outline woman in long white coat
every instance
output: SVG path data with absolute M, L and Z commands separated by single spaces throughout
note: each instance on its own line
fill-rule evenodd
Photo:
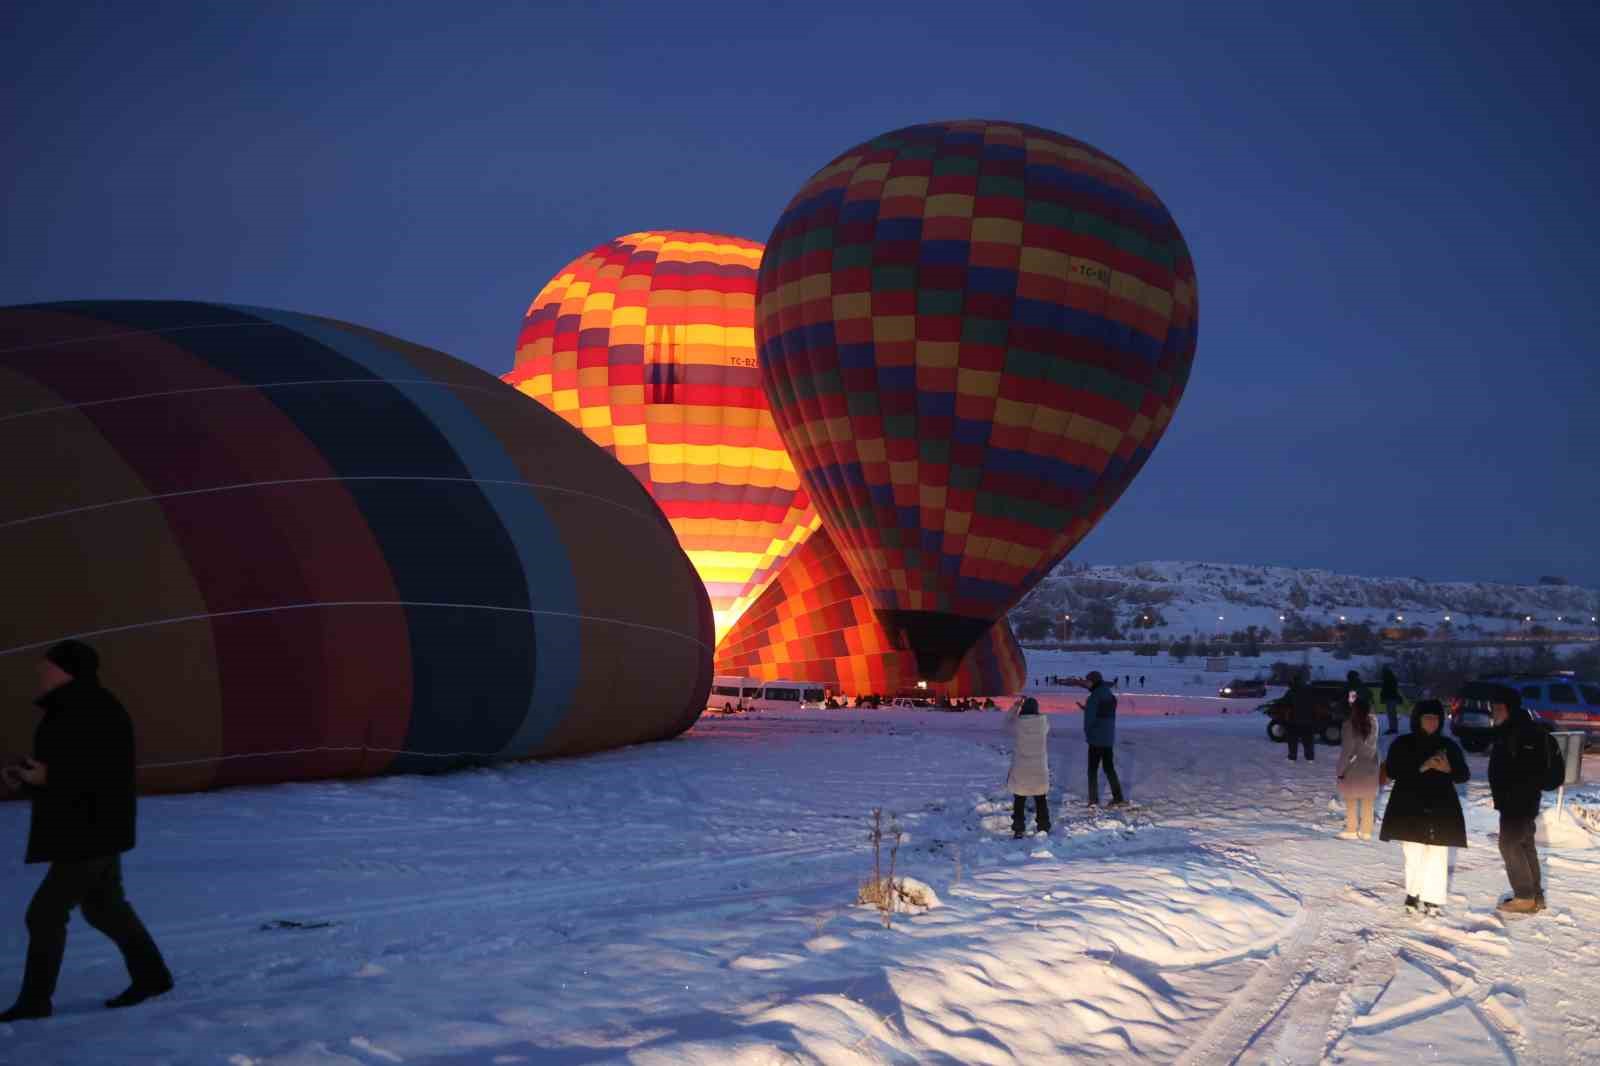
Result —
M 1374 805 L 1380 785 L 1378 747 L 1378 732 L 1367 700 L 1362 693 L 1352 693 L 1351 713 L 1342 726 L 1340 755 L 1337 765 L 1337 786 L 1346 809 L 1346 830 L 1339 835 L 1346 839 L 1371 839 L 1374 819 Z
M 1048 804 L 1049 776 L 1047 741 L 1050 720 L 1039 712 L 1037 701 L 1029 696 L 1014 705 L 1006 714 L 1007 724 L 1013 733 L 1013 753 L 1006 787 L 1013 793 L 1013 837 L 1021 839 L 1024 835 L 1027 797 L 1033 797 L 1037 832 L 1048 833 L 1050 829 L 1050 817 Z

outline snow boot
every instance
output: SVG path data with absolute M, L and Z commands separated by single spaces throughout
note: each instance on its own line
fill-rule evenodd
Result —
M 1426 902 L 1422 904 L 1424 916 L 1430 918 L 1438 918 L 1442 916 L 1442 910 L 1441 905 L 1434 903 L 1428 903 Z
M 1540 909 L 1537 899 L 1513 897 L 1500 903 L 1497 907 L 1497 911 L 1508 914 L 1531 914 Z
M 131 1007 L 150 999 L 164 994 L 174 987 L 172 979 L 168 977 L 158 983 L 143 987 L 137 984 L 131 985 L 120 994 L 105 1002 L 105 1007 L 112 1009 Z
M 0 1015 L 0 1023 L 9 1023 L 18 1021 L 48 1018 L 52 1015 L 53 1009 L 50 1004 L 36 1005 L 19 1001 Z
M 1546 910 L 1547 906 L 1544 894 L 1541 892 L 1535 895 L 1536 912 L 1541 912 Z
M 1414 914 L 1419 910 L 1420 904 L 1418 897 L 1414 895 L 1407 895 L 1405 898 L 1405 910 L 1409 913 Z

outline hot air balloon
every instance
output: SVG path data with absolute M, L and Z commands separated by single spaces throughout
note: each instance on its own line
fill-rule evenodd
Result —
M 844 695 L 880 695 L 915 694 L 921 676 L 913 653 L 896 649 L 850 572 L 825 528 L 814 534 L 789 557 L 775 579 L 717 645 L 716 673 L 762 679 L 797 678 L 820 684 Z M 1026 662 L 1006 619 L 1001 619 L 982 635 L 949 680 L 937 688 L 948 697 L 1009 695 L 1021 689 L 1026 679 Z
M 885 134 L 845 152 L 815 174 L 791 201 L 772 232 L 758 277 L 757 336 L 764 385 L 780 432 L 826 527 L 884 626 L 932 680 L 950 676 L 972 644 L 1088 533 L 1141 469 L 1171 419 L 1188 378 L 1196 344 L 1197 308 L 1193 265 L 1177 226 L 1156 195 L 1126 167 L 1093 147 L 1058 133 L 1015 123 L 971 120 L 924 124 Z
M 704 708 L 712 669 L 712 618 L 704 590 L 663 516 L 637 481 L 582 435 L 493 376 L 447 355 L 359 326 L 287 311 L 192 302 L 96 301 L 0 308 L 0 676 L 0 690 L 15 702 L 33 691 L 34 666 L 51 643 L 77 636 L 101 652 L 107 684 L 126 702 L 138 729 L 141 787 L 165 791 L 441 768 L 504 759 L 585 752 L 671 736 L 688 728 Z M 32 715 L 0 714 L 0 759 L 29 751 Z
M 646 486 L 668 518 L 710 594 L 719 638 L 772 578 L 776 567 L 817 526 L 817 519 L 772 420 L 760 382 L 754 339 L 755 280 L 763 246 L 740 238 L 700 232 L 660 231 L 627 234 L 575 259 L 542 289 L 528 309 L 517 345 L 514 369 L 503 378 L 551 409 L 606 448 Z

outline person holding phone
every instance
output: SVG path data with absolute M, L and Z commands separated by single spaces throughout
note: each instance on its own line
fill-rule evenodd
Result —
M 1461 747 L 1440 732 L 1445 712 L 1438 700 L 1423 700 L 1414 707 L 1411 733 L 1398 737 L 1390 746 L 1384 766 L 1394 785 L 1385 813 L 1379 839 L 1401 842 L 1405 867 L 1406 911 L 1437 917 L 1447 900 L 1450 848 L 1467 846 L 1463 813 L 1456 787 L 1471 778 Z
M 2 1023 L 49 1017 L 64 955 L 70 911 L 78 908 L 86 921 L 116 943 L 133 982 L 127 990 L 105 1002 L 111 1008 L 129 1007 L 171 990 L 175 983 L 159 949 L 124 894 L 121 855 L 135 846 L 136 800 L 135 734 L 131 718 L 118 700 L 99 683 L 99 654 L 81 641 L 68 640 L 52 646 L 38 663 L 39 693 L 36 703 L 44 713 L 35 733 L 33 756 L 3 770 L 4 783 L 31 796 L 32 815 L 25 862 L 50 864 L 25 915 L 29 939 L 20 995 L 13 1006 L 0 1014 Z

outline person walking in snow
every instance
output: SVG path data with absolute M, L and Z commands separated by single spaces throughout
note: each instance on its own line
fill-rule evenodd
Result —
M 1049 719 L 1039 713 L 1038 702 L 1029 697 L 1015 703 L 1006 713 L 1006 722 L 1013 734 L 1013 753 L 1006 786 L 1013 794 L 1013 837 L 1020 840 L 1024 835 L 1027 798 L 1033 797 L 1036 830 L 1047 834 L 1051 828 L 1048 801 L 1049 777 L 1047 743 Z
M 1289 689 L 1284 698 L 1288 704 L 1285 719 L 1285 728 L 1288 750 L 1288 760 L 1298 761 L 1297 749 L 1303 749 L 1307 761 L 1314 761 L 1315 736 L 1320 703 L 1316 692 L 1306 685 L 1299 673 L 1291 675 Z
M 1398 734 L 1398 712 L 1401 701 L 1397 678 L 1391 667 L 1385 665 L 1380 674 L 1380 702 L 1385 706 L 1388 722 L 1387 735 Z
M 1401 842 L 1404 855 L 1407 911 L 1437 916 L 1447 899 L 1450 847 L 1467 847 L 1463 813 L 1455 787 L 1471 777 L 1460 746 L 1440 732 L 1444 714 L 1439 700 L 1417 702 L 1413 711 L 1411 733 L 1397 738 L 1390 746 L 1384 766 L 1394 786 L 1386 808 L 1380 839 Z
M 49 1017 L 64 952 L 71 909 L 79 907 L 86 922 L 116 942 L 132 980 L 130 987 L 105 1004 L 114 1008 L 131 1006 L 170 990 L 174 981 L 157 946 L 124 895 L 120 854 L 135 847 L 135 737 L 127 710 L 98 682 L 99 655 L 87 645 L 71 639 L 50 648 L 38 665 L 40 694 L 36 702 L 45 713 L 35 732 L 33 757 L 4 771 L 5 783 L 32 796 L 32 817 L 25 862 L 51 864 L 26 913 L 29 941 L 21 991 L 15 1005 L 0 1015 L 0 1022 Z
M 1346 808 L 1346 827 L 1341 838 L 1371 840 L 1374 818 L 1374 805 L 1379 786 L 1378 732 L 1366 699 L 1357 698 L 1350 716 L 1341 726 L 1341 745 L 1337 774 L 1337 786 Z
M 1499 814 L 1499 845 L 1513 897 L 1500 903 L 1497 909 L 1503 913 L 1524 914 L 1545 910 L 1539 858 L 1535 842 L 1537 821 L 1542 800 L 1541 792 L 1549 756 L 1546 750 L 1550 739 L 1522 706 L 1517 690 L 1502 686 L 1491 698 L 1492 715 L 1495 726 L 1487 773 L 1494 805 Z
M 1089 696 L 1080 706 L 1083 711 L 1083 728 L 1088 747 L 1087 775 L 1088 779 L 1088 805 L 1098 806 L 1100 768 L 1103 764 L 1112 795 L 1111 805 L 1119 806 L 1126 803 L 1114 763 L 1115 724 L 1117 699 L 1098 671 L 1090 671 L 1085 679 L 1090 688 Z

